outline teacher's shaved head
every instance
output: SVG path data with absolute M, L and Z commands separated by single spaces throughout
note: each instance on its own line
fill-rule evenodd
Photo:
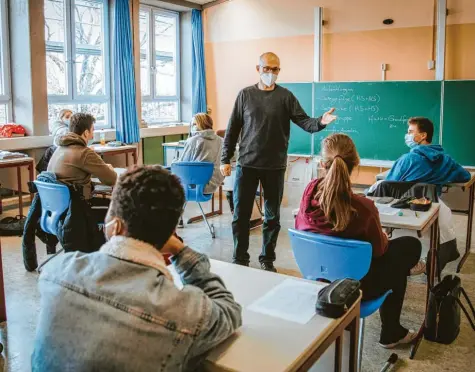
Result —
M 265 52 L 267 53 L 263 53 L 259 58 L 259 65 L 262 66 L 269 65 L 280 66 L 280 60 L 278 56 L 275 53 L 271 52 Z

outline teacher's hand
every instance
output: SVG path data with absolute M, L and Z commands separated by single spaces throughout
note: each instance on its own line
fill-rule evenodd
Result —
M 335 110 L 335 108 L 331 108 L 330 110 L 323 114 L 321 121 L 321 122 L 323 125 L 327 125 L 331 123 L 337 119 L 337 115 L 333 115 L 333 113 Z
M 227 177 L 231 175 L 231 165 L 229 164 L 222 164 L 220 168 L 221 174 L 225 177 Z

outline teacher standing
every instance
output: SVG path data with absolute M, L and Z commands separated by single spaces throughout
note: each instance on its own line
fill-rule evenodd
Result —
M 239 155 L 234 188 L 234 213 L 232 225 L 234 245 L 233 263 L 249 266 L 250 257 L 248 253 L 250 220 L 257 187 L 260 181 L 264 190 L 265 214 L 262 250 L 259 259 L 262 269 L 275 272 L 274 262 L 276 258 L 275 250 L 280 228 L 280 209 L 284 188 L 284 177 L 287 164 L 287 155 L 291 120 L 304 130 L 310 133 L 318 132 L 336 119 L 332 109 L 319 118 L 309 118 L 294 95 L 288 90 L 275 84 L 280 71 L 280 59 L 273 53 L 263 53 L 256 68 L 260 76 L 260 81 L 256 84 L 240 91 L 235 103 L 226 132 L 221 161 L 221 171 L 224 176 L 231 176 L 231 167 L 230 163 L 235 151 L 236 145 L 239 139 Z

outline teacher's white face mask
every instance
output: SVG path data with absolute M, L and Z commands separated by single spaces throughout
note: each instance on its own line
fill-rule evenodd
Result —
M 262 83 L 268 87 L 270 87 L 274 85 L 277 80 L 278 76 L 278 75 L 277 75 L 270 72 L 266 73 L 263 73 L 260 75 Z

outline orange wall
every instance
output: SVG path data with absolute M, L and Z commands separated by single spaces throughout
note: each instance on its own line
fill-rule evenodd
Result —
M 271 50 L 280 56 L 282 70 L 278 80 L 282 82 L 313 81 L 314 38 L 313 33 L 314 6 L 324 6 L 324 21 L 322 76 L 324 81 L 344 81 L 381 80 L 381 63 L 387 63 L 386 80 L 433 80 L 436 72 L 427 68 L 428 61 L 433 59 L 434 38 L 433 19 L 433 0 L 356 0 L 349 2 L 345 0 L 234 0 L 208 9 L 204 13 L 206 69 L 208 102 L 217 128 L 225 129 L 236 96 L 240 89 L 258 81 L 258 76 L 255 67 L 259 54 Z M 446 79 L 475 79 L 475 0 L 448 0 L 449 11 L 447 32 Z M 389 16 L 395 19 L 395 24 L 389 27 L 381 25 L 381 20 Z

